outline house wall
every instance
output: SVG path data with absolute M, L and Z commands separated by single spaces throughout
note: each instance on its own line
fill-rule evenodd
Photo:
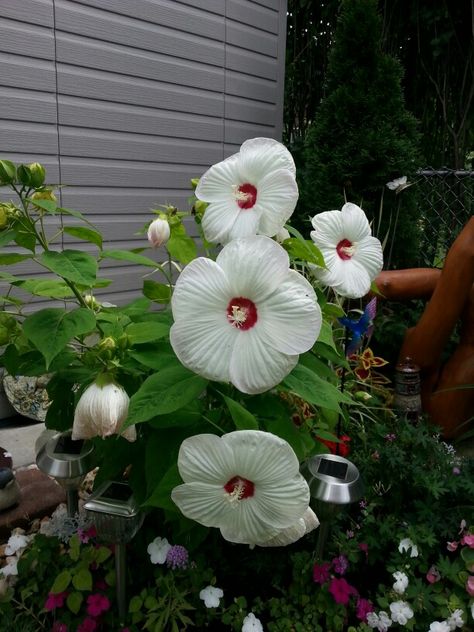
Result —
M 104 234 L 106 248 L 135 248 L 147 246 L 143 236 L 134 235 L 150 217 L 149 209 L 168 202 L 187 210 L 191 177 L 198 177 L 212 164 L 235 152 L 244 140 L 258 135 L 281 139 L 286 21 L 286 0 L 0 0 L 0 156 L 17 162 L 39 161 L 47 167 L 48 182 L 60 184 L 59 196 L 61 205 L 82 211 Z M 142 286 L 142 269 L 109 260 L 103 264 L 102 276 L 115 280 L 113 286 L 101 291 L 111 302 L 122 303 L 137 295 Z M 14 269 L 21 275 L 41 273 L 25 262 Z M 68 236 L 63 243 L 69 248 L 88 249 Z M 49 218 L 51 232 L 56 220 Z

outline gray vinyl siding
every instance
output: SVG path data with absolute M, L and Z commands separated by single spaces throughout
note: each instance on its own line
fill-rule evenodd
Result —
M 150 218 L 149 209 L 166 202 L 187 210 L 191 178 L 200 176 L 210 165 L 235 152 L 244 140 L 258 135 L 281 139 L 282 121 L 286 18 L 286 0 L 24 0 L 0 0 L 0 156 L 19 162 L 41 161 L 47 168 L 49 182 L 63 185 L 59 192 L 61 205 L 80 210 L 103 232 L 106 248 L 136 248 L 148 246 L 143 236 L 134 235 Z M 109 260 L 102 265 L 101 276 L 115 280 L 113 286 L 96 292 L 111 302 L 122 303 L 138 295 L 142 285 L 142 269 Z M 21 276 L 41 273 L 24 262 L 14 268 Z M 87 245 L 67 237 L 63 244 L 70 248 L 89 249 Z M 51 232 L 55 227 L 55 218 L 48 218 Z M 145 252 L 160 259 L 160 253 Z

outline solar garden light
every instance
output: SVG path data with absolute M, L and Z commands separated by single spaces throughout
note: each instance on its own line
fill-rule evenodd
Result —
M 66 490 L 68 516 L 72 517 L 78 512 L 78 490 L 85 476 L 95 465 L 93 456 L 94 448 L 93 444 L 84 440 L 73 440 L 70 431 L 60 433 L 56 433 L 41 446 L 36 457 L 36 464 L 41 471 L 54 478 Z
M 99 538 L 108 543 L 115 544 L 116 593 L 119 613 L 120 623 L 124 623 L 127 610 L 126 605 L 126 550 L 125 546 L 135 535 L 141 526 L 143 521 L 144 515 L 140 510 L 130 487 L 127 482 L 106 481 L 97 488 L 83 506 L 94 523 Z
M 363 484 L 358 470 L 354 464 L 345 458 L 334 454 L 319 454 L 312 457 L 302 465 L 302 473 L 309 484 L 311 499 L 311 505 L 320 520 L 320 525 L 316 549 L 316 559 L 321 560 L 331 523 L 339 512 L 347 506 L 361 498 L 363 491 Z

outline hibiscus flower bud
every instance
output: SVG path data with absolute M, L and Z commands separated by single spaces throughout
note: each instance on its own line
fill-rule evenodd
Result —
M 46 172 L 44 167 L 38 162 L 35 162 L 28 165 L 28 167 L 30 174 L 31 185 L 36 188 L 40 187 L 44 183 Z
M 167 219 L 157 218 L 150 225 L 148 229 L 147 236 L 150 243 L 152 247 L 156 248 L 166 244 L 170 236 L 170 227 Z
M 51 189 L 45 189 L 43 190 L 37 191 L 30 196 L 33 203 L 34 205 L 34 200 L 38 200 L 51 201 L 55 203 L 57 202 L 57 199 L 54 193 Z M 35 204 L 36 208 L 40 208 L 36 205 Z
M 4 229 L 7 225 L 8 223 L 8 215 L 6 210 L 3 205 L 0 205 L 0 230 Z
M 75 410 L 72 434 L 72 439 L 87 439 L 99 436 L 103 438 L 118 433 L 128 414 L 129 398 L 125 390 L 108 375 L 102 374 L 83 393 L 80 398 Z M 136 437 L 136 431 L 133 426 L 126 429 L 122 436 L 130 441 L 134 441 Z

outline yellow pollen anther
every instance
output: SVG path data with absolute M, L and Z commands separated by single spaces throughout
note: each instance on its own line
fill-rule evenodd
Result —
M 233 193 L 234 196 L 237 201 L 246 202 L 253 196 L 250 192 L 245 192 L 241 190 L 239 185 L 232 185 L 232 189 Z
M 355 246 L 353 245 L 349 246 L 347 246 L 340 248 L 340 251 L 344 254 L 349 257 L 351 257 L 354 255 L 355 251 Z
M 246 322 L 248 310 L 242 307 L 237 306 L 232 304 L 232 314 L 228 316 L 229 321 L 237 327 L 241 326 Z
M 241 500 L 245 490 L 245 485 L 244 481 L 239 481 L 235 486 L 232 492 L 227 494 L 227 499 L 234 507 L 238 504 L 236 503 Z

